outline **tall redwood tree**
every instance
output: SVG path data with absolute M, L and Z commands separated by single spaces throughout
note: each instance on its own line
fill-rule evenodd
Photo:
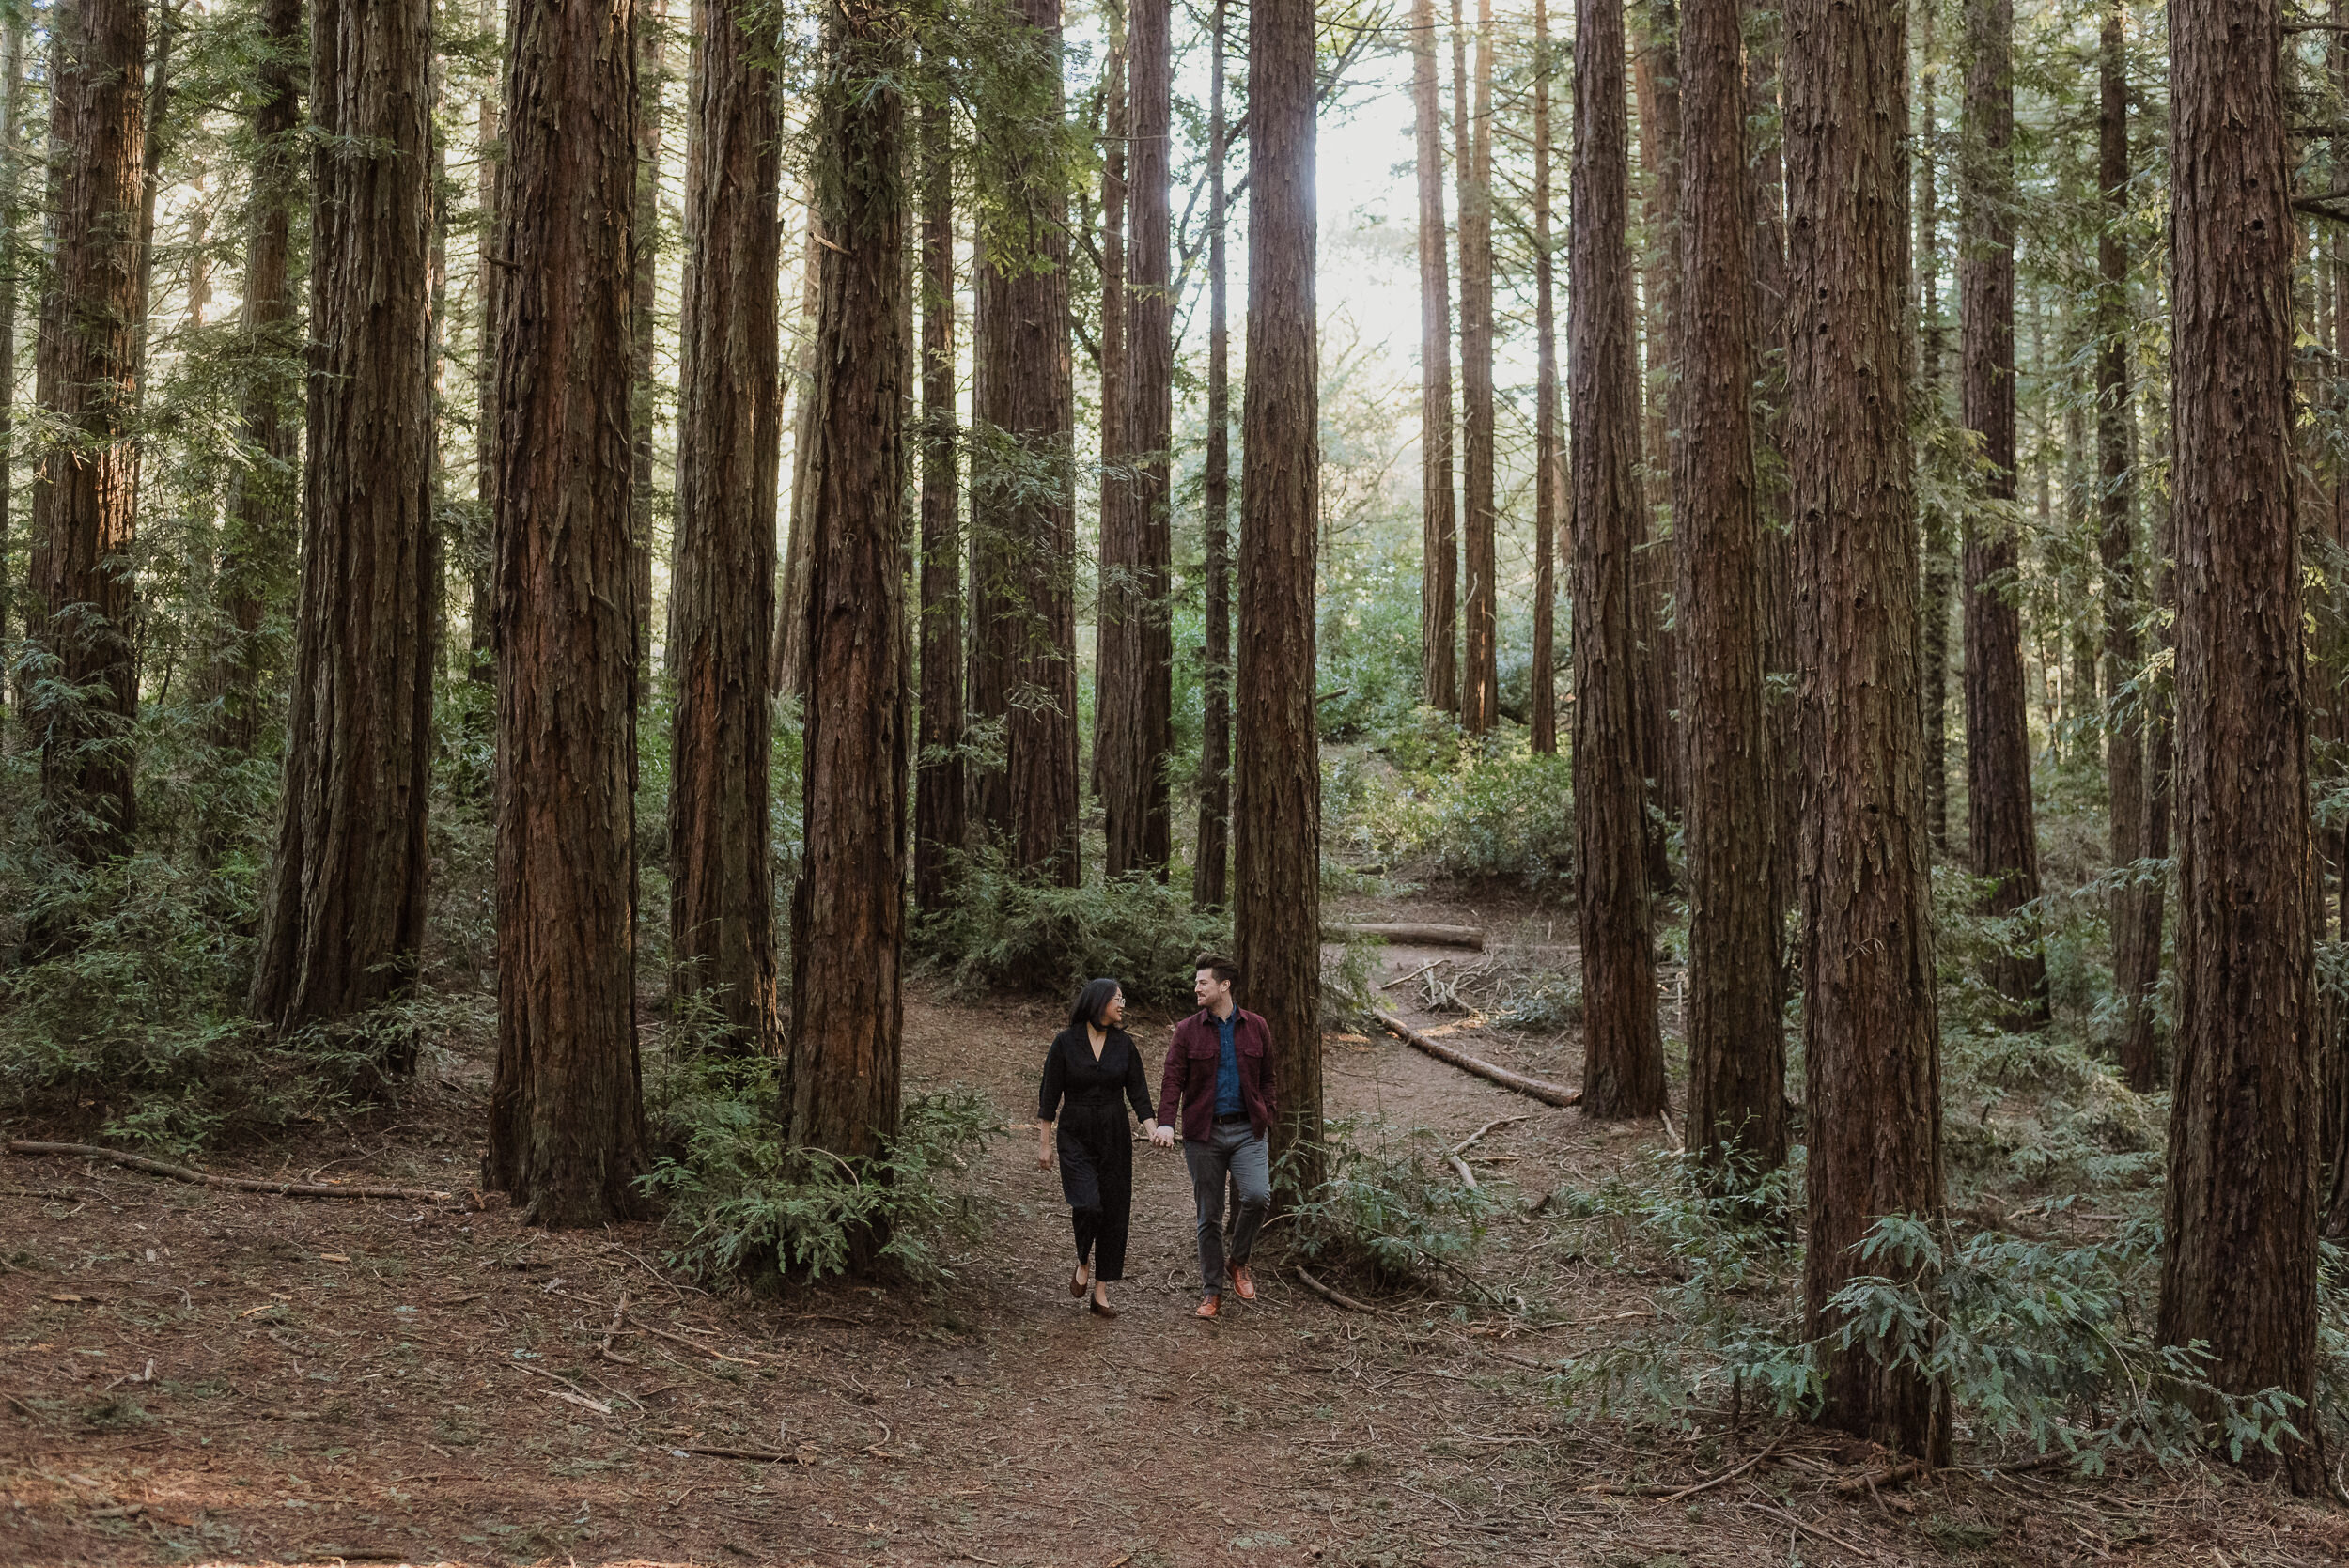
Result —
M 2037 901 L 2039 891 L 2020 621 L 2015 580 L 2020 555 L 2012 507 L 2017 491 L 2015 333 L 2013 0 L 1966 0 L 1966 68 L 1960 283 L 1963 423 L 1981 442 L 1983 503 L 1966 520 L 1963 573 L 1969 850 L 1972 870 L 1991 884 L 1983 911 L 2004 916 Z M 2015 1006 L 2015 1022 L 2046 1021 L 2046 966 L 2033 939 L 1992 961 L 1990 983 Z
M 1758 1170 L 1781 1165 L 1787 1145 L 1777 924 L 1768 875 L 1772 850 L 1770 753 L 1764 707 L 1759 556 L 1751 408 L 1750 197 L 1746 150 L 1740 0 L 1683 0 L 1679 37 L 1683 128 L 1679 247 L 1683 282 L 1679 314 L 1682 432 L 1672 471 L 1680 682 L 1688 766 L 1686 831 L 1690 927 L 1686 1036 L 1689 1059 L 1688 1141 L 1709 1161 L 1728 1151 Z
M 2272 1388 L 2312 1400 L 2317 1362 L 2317 1064 L 2312 1006 L 2312 873 L 2292 396 L 2294 233 L 2280 59 L 2284 43 L 2278 0 L 2176 0 L 2171 8 L 2173 485 L 2177 537 L 2176 796 L 2179 834 L 2178 998 L 2159 1332 L 2165 1344 L 2208 1343 L 2210 1381 L 2237 1394 Z M 2307 1437 L 2284 1442 L 2284 1464 L 2295 1491 L 2313 1492 L 2325 1483 L 2318 1449 Z
M 1229 354 L 1226 165 L 1229 132 L 1225 113 L 1225 0 L 1214 0 L 1211 23 L 1208 283 L 1209 303 L 1206 426 L 1202 480 L 1203 591 L 1206 624 L 1202 675 L 1203 702 L 1198 828 L 1193 874 L 1194 908 L 1221 908 L 1227 903 L 1231 789 L 1231 623 L 1229 510 Z
M 389 997 L 412 979 L 426 924 L 434 599 L 439 588 L 431 504 L 433 345 L 429 294 L 431 8 L 428 0 L 323 0 L 313 8 L 311 83 L 318 144 L 311 245 L 310 396 L 294 681 L 278 831 L 251 999 L 255 1013 L 278 1026 L 345 1017 Z
M 1533 93 L 1532 207 L 1536 299 L 1535 555 L 1528 722 L 1532 750 L 1554 754 L 1557 750 L 1555 660 L 1555 582 L 1559 502 L 1565 484 L 1559 444 L 1559 387 L 1555 321 L 1554 257 L 1552 234 L 1550 86 L 1552 61 L 1546 0 L 1535 0 L 1533 14 L 1535 59 Z
M 964 649 L 956 384 L 954 178 L 948 104 L 926 98 L 919 115 L 922 292 L 921 398 L 919 753 L 917 758 L 913 881 L 916 908 L 926 913 L 942 909 L 950 901 L 955 859 L 965 847 L 967 818 L 963 682 Z
M 499 432 L 496 536 L 498 1056 L 483 1174 L 536 1224 L 589 1226 L 635 1210 L 646 1152 L 635 1020 L 635 624 L 632 602 L 630 377 L 636 87 L 632 0 L 514 0 L 509 15 L 506 172 L 495 247 L 514 264 L 503 293 L 495 374 Z
M 1320 1020 L 1320 801 L 1315 690 L 1315 594 L 1319 513 L 1315 176 L 1315 23 L 1312 0 L 1254 0 L 1250 14 L 1250 220 L 1237 655 L 1237 756 L 1236 806 L 1236 939 L 1247 1004 L 1269 1024 L 1279 1102 L 1272 1154 L 1290 1158 L 1297 1189 L 1310 1192 L 1321 1176 L 1322 1095 Z
M 1413 86 L 1422 327 L 1421 344 L 1422 554 L 1422 701 L 1446 712 L 1458 710 L 1457 627 L 1458 537 L 1455 474 L 1451 295 L 1434 0 L 1415 0 L 1412 15 Z
M 770 824 L 770 675 L 781 414 L 779 288 L 781 236 L 777 97 L 766 43 L 745 31 L 736 0 L 701 0 L 694 9 L 699 46 L 686 194 L 687 261 L 681 307 L 677 517 L 671 581 L 668 666 L 676 673 L 668 831 L 673 1001 L 706 1003 L 734 1046 L 763 1052 L 777 1045 L 777 969 Z
M 47 838 L 63 856 L 86 867 L 127 853 L 136 828 L 130 730 L 138 702 L 136 651 L 131 632 L 137 451 L 127 431 L 137 403 L 136 331 L 142 260 L 138 241 L 144 140 L 141 81 L 146 50 L 145 6 L 134 0 L 79 0 L 55 8 L 51 20 L 50 106 L 52 256 L 36 354 L 37 401 L 57 433 L 38 470 L 33 500 L 31 640 L 53 663 L 54 687 L 77 695 L 46 704 L 37 696 L 27 721 L 40 739 L 40 776 Z M 38 917 L 29 945 L 40 951 L 68 936 Z
M 1881 1216 L 1937 1216 L 1943 1205 L 1937 1011 L 1918 689 L 1917 552 L 1907 377 L 1907 53 L 1903 7 L 1894 0 L 1789 0 L 1784 65 L 1789 269 L 1788 463 L 1798 571 L 1803 761 L 1810 787 L 1802 821 L 1802 977 L 1808 1112 L 1806 1333 L 1822 1337 L 1842 1327 L 1828 1302 L 1852 1276 L 1881 1269 L 1854 1250 Z M 1911 1369 L 1887 1366 L 1857 1347 L 1828 1358 L 1823 1417 L 1827 1422 L 1939 1464 L 1949 1452 L 1949 1403 Z
M 792 908 L 792 1002 L 787 1075 L 791 1140 L 840 1157 L 883 1154 L 897 1130 L 910 736 L 906 707 L 904 494 L 911 465 L 904 414 L 910 396 L 908 204 L 900 172 L 910 152 L 904 86 L 912 62 L 907 10 L 886 2 L 867 8 L 836 8 L 825 21 L 825 72 L 817 103 L 817 198 L 834 248 L 821 256 L 809 491 L 807 638 L 810 664 L 803 783 L 804 851 Z M 869 1263 L 873 1236 L 864 1236 L 859 1262 Z
M 1499 718 L 1496 525 L 1497 521 L 1491 147 L 1493 38 L 1490 0 L 1478 0 L 1472 109 L 1455 134 L 1463 150 L 1456 170 L 1460 261 L 1460 376 L 1463 404 L 1463 472 L 1460 708 L 1463 726 L 1473 736 L 1489 730 Z M 1459 0 L 1454 0 L 1455 71 L 1461 57 Z M 1466 101 L 1466 87 L 1455 82 L 1455 104 Z
M 1571 224 L 1569 365 L 1572 412 L 1574 673 L 1573 771 L 1577 860 L 1577 915 L 1584 974 L 1584 1114 L 1608 1119 L 1651 1118 L 1666 1108 L 1668 1094 L 1657 1007 L 1645 850 L 1645 784 L 1639 745 L 1638 630 L 1635 615 L 1635 549 L 1642 530 L 1638 382 L 1628 237 L 1629 184 L 1624 23 L 1622 0 L 1577 0 L 1575 130 Z

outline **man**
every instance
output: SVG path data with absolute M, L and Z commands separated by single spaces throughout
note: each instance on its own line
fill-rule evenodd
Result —
M 1197 959 L 1193 994 L 1202 1010 L 1177 1026 L 1164 1062 L 1155 1144 L 1172 1146 L 1179 1124 L 1194 1194 L 1204 1296 L 1195 1315 L 1215 1318 L 1226 1284 L 1245 1301 L 1257 1297 L 1248 1261 L 1270 1200 L 1268 1142 L 1275 1094 L 1268 1026 L 1262 1017 L 1236 1007 L 1232 994 L 1240 972 L 1230 959 L 1210 954 Z M 1224 1198 L 1227 1176 L 1237 1196 L 1237 1214 L 1227 1259 L 1223 1234 Z

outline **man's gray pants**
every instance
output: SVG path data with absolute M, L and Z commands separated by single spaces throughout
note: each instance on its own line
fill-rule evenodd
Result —
M 1184 1141 L 1183 1149 L 1194 1193 L 1203 1295 L 1220 1296 L 1226 1288 L 1223 1223 L 1227 1175 L 1237 1202 L 1228 1256 L 1235 1265 L 1246 1265 L 1269 1205 L 1268 1153 L 1266 1140 L 1254 1134 L 1247 1123 L 1215 1124 L 1206 1141 Z

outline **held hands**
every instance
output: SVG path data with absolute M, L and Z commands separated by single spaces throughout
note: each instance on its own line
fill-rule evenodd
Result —
M 1153 1146 L 1162 1148 L 1172 1148 L 1175 1141 L 1175 1136 L 1173 1128 L 1159 1124 L 1153 1119 L 1144 1123 L 1143 1129 Z

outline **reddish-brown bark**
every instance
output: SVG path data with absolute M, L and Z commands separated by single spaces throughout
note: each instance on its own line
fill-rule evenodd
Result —
M 1237 732 L 1235 928 L 1246 1003 L 1270 1026 L 1278 1098 L 1272 1154 L 1288 1159 L 1297 1191 L 1311 1191 L 1320 1181 L 1323 1101 L 1320 1025 L 1320 795 L 1315 676 L 1319 465 L 1315 261 L 1315 24 L 1312 0 L 1252 0 L 1249 32 L 1250 117 L 1249 314 L 1243 414 L 1237 708 L 1248 718 Z
M 1423 545 L 1421 629 L 1423 701 L 1446 712 L 1458 710 L 1457 627 L 1458 537 L 1455 489 L 1451 291 L 1443 181 L 1443 162 L 1434 0 L 1415 0 L 1412 17 L 1413 81 L 1422 329 L 1421 345 L 1422 386 L 1421 420 Z
M 1961 263 L 1962 422 L 1981 441 L 1984 505 L 1966 520 L 1963 572 L 1969 853 L 1973 873 L 1991 883 L 1983 912 L 2006 916 L 2038 900 L 2039 885 L 2019 613 L 2015 581 L 2020 556 L 2011 505 L 2016 495 L 2012 0 L 1966 0 L 1967 50 Z M 1991 962 L 1988 979 L 2012 1004 L 2017 1024 L 2044 1022 L 2047 1015 L 2045 963 L 2033 937 Z
M 1573 500 L 1574 720 L 1573 753 L 1579 930 L 1584 975 L 1585 1075 L 1581 1106 L 1585 1115 L 1613 1119 L 1652 1117 L 1666 1108 L 1668 1094 L 1657 1010 L 1643 822 L 1646 792 L 1640 753 L 1635 550 L 1645 505 L 1641 484 L 1639 401 L 1627 231 L 1629 187 L 1622 0 L 1577 0 L 1575 125 L 1569 280 Z
M 1471 736 L 1486 733 L 1500 717 L 1497 662 L 1496 448 L 1491 154 L 1493 35 L 1490 0 L 1478 0 L 1473 112 L 1460 134 L 1468 143 L 1468 155 L 1456 170 L 1461 287 L 1460 375 L 1463 408 L 1463 474 L 1460 708 L 1463 726 Z M 1458 29 L 1459 3 L 1455 0 L 1455 27 Z
M 897 1131 L 909 762 L 904 598 L 904 490 L 910 465 L 904 413 L 909 398 L 910 273 L 901 168 L 908 153 L 903 85 L 912 62 L 906 11 L 885 3 L 831 12 L 825 23 L 826 75 L 816 106 L 819 210 L 837 246 L 821 256 L 809 477 L 807 636 L 810 662 L 803 784 L 804 852 L 792 908 L 793 977 L 787 1078 L 790 1136 L 795 1143 L 847 1157 L 882 1155 Z M 875 1236 L 865 1236 L 859 1260 L 869 1265 Z
M 1226 41 L 1224 0 L 1214 0 L 1211 36 L 1208 286 L 1209 291 L 1208 363 L 1206 376 L 1206 433 L 1203 461 L 1202 525 L 1204 551 L 1205 644 L 1202 675 L 1203 701 L 1198 831 L 1193 872 L 1193 907 L 1205 909 L 1222 908 L 1227 898 L 1231 790 L 1231 632 L 1229 511 L 1229 345 L 1226 241 L 1228 207 L 1224 179 L 1228 143 L 1224 90 Z
M 131 552 L 135 519 L 136 451 L 127 433 L 137 400 L 135 329 L 141 268 L 138 225 L 144 135 L 140 85 L 145 51 L 145 7 L 132 0 L 79 0 L 53 15 L 50 102 L 52 259 L 36 354 L 39 403 L 58 432 L 38 469 L 33 505 L 31 639 L 50 660 L 51 690 L 75 693 L 51 702 L 36 699 L 26 720 L 41 741 L 40 775 L 47 838 L 65 858 L 88 866 L 127 852 L 136 829 L 130 733 L 138 697 Z M 30 945 L 42 950 L 66 936 L 39 922 Z
M 1709 1161 L 1727 1150 L 1750 1170 L 1773 1169 L 1785 1159 L 1784 1048 L 1778 996 L 1777 912 L 1771 903 L 1770 751 L 1765 715 L 1751 406 L 1750 197 L 1746 150 L 1740 0 L 1683 0 L 1679 38 L 1683 126 L 1679 249 L 1683 284 L 1679 313 L 1682 435 L 1672 473 L 1680 692 L 1688 737 L 1687 875 L 1689 901 L 1689 967 L 1686 1031 L 1688 1057 L 1688 1141 Z
M 1942 1207 L 1937 1032 L 1918 690 L 1916 546 L 1906 336 L 1908 63 L 1903 8 L 1890 0 L 1789 0 L 1784 77 L 1790 286 L 1788 460 L 1798 567 L 1803 755 L 1811 784 L 1802 821 L 1802 963 L 1809 1152 L 1805 1281 L 1806 1333 L 1824 1336 L 1840 1327 L 1828 1303 L 1852 1275 L 1873 1269 L 1853 1249 L 1883 1215 L 1937 1215 Z M 1823 1420 L 1937 1464 L 1947 1460 L 1949 1405 L 1914 1371 L 1888 1367 L 1858 1348 L 1828 1356 Z
M 659 390 L 654 372 L 660 252 L 659 238 L 660 169 L 663 129 L 662 101 L 666 79 L 669 0 L 638 0 L 639 87 L 641 98 L 637 134 L 638 177 L 633 228 L 635 248 L 632 296 L 631 407 L 634 423 L 633 495 L 631 505 L 632 566 L 640 680 L 648 677 L 651 632 L 655 405 Z M 692 36 L 699 42 L 711 25 L 697 8 Z
M 1553 754 L 1557 749 L 1555 662 L 1555 568 L 1559 502 L 1565 481 L 1559 446 L 1559 399 L 1551 221 L 1550 74 L 1553 68 L 1546 0 L 1534 0 L 1533 170 L 1532 210 L 1535 272 L 1537 379 L 1535 426 L 1535 552 L 1528 722 L 1532 750 Z
M 942 909 L 950 900 L 954 858 L 963 850 L 967 830 L 963 700 L 963 596 L 961 579 L 955 344 L 955 251 L 952 148 L 947 106 L 926 101 L 921 107 L 919 135 L 922 270 L 921 430 L 920 701 L 913 868 L 915 906 L 926 913 Z
M 2176 0 L 2171 8 L 2173 485 L 2177 551 L 2175 799 L 2180 825 L 2177 1024 L 2158 1330 L 2164 1344 L 2208 1343 L 2207 1377 L 2220 1389 L 2246 1394 L 2270 1388 L 2312 1400 L 2317 1358 L 2317 1081 L 2312 1014 L 2311 861 L 2298 534 L 2293 508 L 2292 362 L 2295 242 L 2280 71 L 2282 20 L 2277 0 Z M 2307 1437 L 2283 1441 L 2284 1466 L 2296 1491 L 2312 1492 L 2325 1483 L 2317 1447 Z
M 499 1045 L 484 1182 L 507 1192 L 533 1224 L 592 1225 L 638 1207 L 634 1180 L 646 1162 L 635 1024 L 635 623 L 632 605 L 630 382 L 636 86 L 631 0 L 515 0 L 509 14 L 506 171 L 495 252 L 512 263 L 503 298 L 495 374 L 499 428 L 494 609 L 498 677 L 497 873 Z
M 668 829 L 673 1001 L 700 998 L 734 1046 L 762 1053 L 776 1046 L 777 980 L 770 820 L 770 628 L 774 613 L 776 493 L 780 441 L 780 154 L 775 87 L 764 42 L 744 31 L 727 0 L 699 0 L 693 20 L 700 41 L 685 213 L 688 254 L 681 303 L 677 509 L 668 631 L 675 689 Z
M 431 625 L 438 586 L 432 507 L 429 126 L 430 8 L 428 0 L 322 0 L 312 9 L 312 118 L 327 138 L 314 157 L 308 422 L 294 683 L 278 830 L 251 998 L 254 1013 L 279 1027 L 346 1017 L 393 995 L 411 979 L 425 928 L 432 690 Z

